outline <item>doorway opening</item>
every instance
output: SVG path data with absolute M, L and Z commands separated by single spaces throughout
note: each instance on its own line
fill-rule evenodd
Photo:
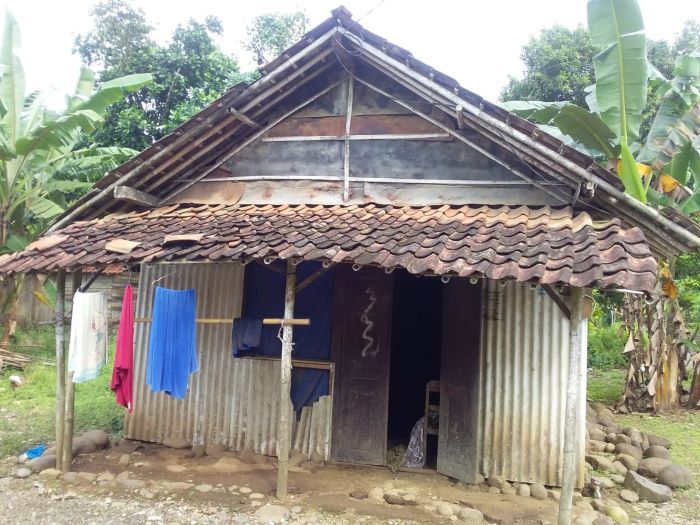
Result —
M 417 421 L 426 415 L 426 385 L 432 381 L 440 381 L 442 332 L 442 309 L 443 285 L 439 278 L 417 277 L 402 270 L 394 272 L 394 283 L 389 392 L 388 436 L 389 462 L 409 444 L 411 432 Z M 437 435 L 425 435 L 426 445 L 426 467 L 435 468 L 437 456 Z M 435 403 L 436 394 L 432 394 L 431 403 Z

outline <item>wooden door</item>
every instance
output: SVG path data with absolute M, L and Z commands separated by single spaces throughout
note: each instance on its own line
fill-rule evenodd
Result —
M 452 279 L 445 287 L 443 297 L 443 331 L 441 356 L 440 403 L 437 471 L 463 481 L 471 482 L 475 480 L 477 471 L 476 456 L 479 364 L 482 290 L 481 284 L 472 285 L 465 279 Z
M 380 269 L 366 268 L 356 272 L 347 265 L 343 265 L 336 271 L 335 284 L 332 347 L 332 358 L 336 365 L 336 376 L 332 424 L 333 430 L 331 454 L 334 459 L 346 462 L 379 465 L 386 465 L 389 382 L 389 369 L 391 349 L 391 323 L 393 278 Z

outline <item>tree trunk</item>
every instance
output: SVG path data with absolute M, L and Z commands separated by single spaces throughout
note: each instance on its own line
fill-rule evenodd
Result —
M 19 295 L 24 279 L 24 275 L 6 276 L 2 277 L 2 282 L 0 286 L 0 299 L 1 303 L 0 316 L 0 326 L 3 332 L 0 342 L 1 346 L 6 347 L 14 333 L 16 326 L 16 320 L 17 306 Z

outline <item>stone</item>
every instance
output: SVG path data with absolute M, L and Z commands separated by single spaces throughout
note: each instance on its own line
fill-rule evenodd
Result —
M 650 445 L 643 453 L 644 458 L 650 458 L 655 457 L 670 460 L 670 453 L 668 449 L 659 445 Z
M 602 441 L 598 441 L 593 439 L 588 439 L 586 445 L 586 449 L 591 452 L 605 452 L 607 443 Z
M 449 517 L 453 515 L 454 511 L 452 505 L 446 502 L 440 501 L 436 503 L 436 510 L 438 514 L 442 516 Z
M 583 514 L 576 516 L 576 518 L 572 521 L 572 525 L 592 525 L 593 521 L 593 519 L 589 516 L 585 514 Z
M 530 486 L 530 492 L 532 497 L 539 500 L 546 500 L 548 496 L 547 491 L 543 484 L 537 483 Z
M 199 484 L 201 485 L 196 485 L 193 490 L 197 490 L 199 492 L 206 493 L 212 491 L 213 487 L 212 485 L 208 484 Z
M 185 449 L 190 448 L 191 444 L 184 438 L 178 437 L 167 437 L 161 442 L 164 446 L 175 449 Z
M 624 487 L 637 493 L 640 499 L 655 503 L 662 503 L 671 499 L 672 495 L 672 491 L 668 486 L 659 484 L 649 480 L 636 472 L 630 471 L 626 475 Z
M 249 487 L 243 486 L 244 487 L 240 487 L 239 492 L 242 494 L 250 494 L 254 491 Z
M 383 500 L 383 496 L 384 494 L 383 490 L 379 487 L 373 487 L 369 492 L 369 498 L 375 500 Z
M 385 493 L 383 497 L 384 501 L 385 501 L 390 504 L 395 505 L 403 505 L 404 501 L 403 502 L 403 497 L 398 495 L 389 493 Z
M 595 510 L 602 513 L 607 513 L 607 510 L 610 505 L 608 501 L 607 500 L 597 499 L 592 499 L 591 498 L 590 503 L 594 510 Z
M 295 506 L 291 508 L 290 511 L 293 514 L 300 514 L 302 510 L 303 509 L 299 506 Z
M 464 507 L 459 510 L 457 515 L 460 519 L 468 521 L 471 520 L 475 521 L 479 521 L 484 519 L 483 513 L 476 509 Z
M 130 473 L 127 471 L 122 471 L 124 472 L 120 472 L 116 477 L 116 481 L 119 482 L 123 481 L 124 480 L 129 479 Z
M 606 516 L 600 516 L 593 521 L 593 525 L 614 525 L 614 521 L 608 517 Z
M 589 404 L 589 405 L 592 410 L 596 413 L 596 415 L 600 414 L 602 411 L 609 410 L 607 406 L 604 404 L 598 401 L 594 401 Z
M 94 444 L 96 448 L 100 450 L 106 448 L 109 444 L 109 437 L 107 433 L 101 430 L 95 430 L 84 433 L 81 437 L 90 440 Z
M 530 486 L 526 484 L 520 484 L 517 490 L 517 495 L 525 497 L 530 497 L 531 493 Z
M 615 449 L 615 444 L 611 443 L 606 443 L 605 450 L 605 452 L 610 453 L 614 453 Z
M 610 476 L 610 479 L 615 483 L 619 485 L 622 485 L 624 482 L 624 475 L 614 474 Z
M 642 434 L 640 430 L 634 427 L 627 427 L 623 429 L 623 434 L 624 434 L 630 437 L 632 441 L 637 441 L 641 444 L 642 438 L 643 440 Z
M 615 470 L 612 461 L 606 457 L 594 455 L 586 455 L 586 461 L 597 470 L 611 472 L 615 472 Z
M 547 491 L 548 498 L 555 501 L 559 501 L 560 499 L 560 492 L 557 490 L 553 490 L 551 489 Z
M 598 419 L 598 423 L 604 427 L 604 428 L 613 430 L 618 428 L 616 424 L 614 422 L 611 417 L 605 416 L 599 416 Z
M 501 489 L 500 489 L 502 494 L 505 495 L 509 495 L 513 496 L 517 494 L 516 489 L 510 486 L 509 486 Z
M 607 489 L 615 488 L 614 487 L 614 483 L 611 479 L 606 477 L 599 476 L 595 478 L 600 482 L 602 488 Z
M 595 428 L 590 431 L 589 436 L 591 440 L 601 441 L 605 441 L 606 440 L 606 436 L 605 432 L 600 429 Z
M 255 500 L 264 499 L 265 496 L 261 493 L 251 493 L 249 496 L 250 499 Z
M 420 505 L 414 494 L 407 494 L 402 496 L 403 500 L 403 505 L 406 506 L 416 506 Z
M 288 464 L 290 468 L 294 467 L 298 467 L 307 460 L 307 457 L 302 454 L 302 453 L 298 451 L 294 451 L 288 460 Z
M 47 469 L 54 469 L 56 465 L 56 456 L 44 454 L 27 462 L 25 466 L 30 469 L 34 472 L 40 472 Z
M 629 517 L 626 511 L 621 508 L 622 507 L 616 506 L 610 506 L 607 511 L 607 515 L 616 523 L 622 525 L 627 525 L 629 522 Z
M 44 470 L 39 473 L 39 477 L 45 479 L 58 479 L 62 473 L 58 470 L 53 468 L 49 468 Z
M 503 492 L 497 487 L 489 487 L 488 490 L 489 493 L 496 494 L 500 494 Z
M 259 523 L 266 524 L 272 523 L 273 524 L 278 524 L 286 521 L 289 519 L 290 513 L 288 509 L 280 505 L 266 504 L 257 509 L 254 515 L 257 519 Z
M 113 473 L 109 471 L 105 471 L 101 473 L 96 478 L 97 482 L 110 482 L 114 481 L 115 477 Z
M 647 434 L 646 436 L 650 446 L 657 445 L 669 449 L 673 446 L 670 440 L 666 438 L 652 434 Z
M 636 493 L 631 490 L 627 489 L 622 489 L 619 494 L 620 499 L 629 503 L 636 503 L 639 501 L 639 497 Z
M 125 479 L 118 482 L 126 488 L 136 490 L 145 488 L 146 484 L 145 481 L 137 479 Z
M 630 444 L 620 443 L 615 446 L 615 451 L 618 455 L 623 454 L 629 455 L 640 461 L 642 460 L 642 453 L 641 449 Z
M 465 488 L 467 491 L 472 492 L 481 492 L 481 489 L 479 485 L 475 484 L 467 484 Z
M 486 479 L 486 483 L 491 487 L 495 487 L 499 489 L 503 489 L 505 487 L 510 487 L 510 484 L 501 476 L 492 476 Z
M 164 481 L 160 483 L 164 489 L 169 490 L 177 491 L 178 490 L 186 490 L 192 488 L 193 484 L 188 482 L 176 481 Z
M 660 471 L 657 477 L 657 482 L 669 487 L 673 489 L 687 487 L 693 483 L 693 475 L 691 470 L 681 465 L 671 464 Z
M 97 477 L 97 474 L 89 472 L 80 472 L 79 471 L 78 476 L 88 483 L 91 483 L 95 481 Z
M 129 465 L 131 458 L 130 454 L 122 454 L 119 459 L 118 464 L 121 466 L 125 466 Z
M 638 467 L 639 461 L 634 457 L 630 455 L 626 454 L 618 454 L 615 459 L 621 463 L 625 466 L 627 470 L 632 470 L 636 471 Z
M 626 474 L 629 469 L 622 463 L 618 461 L 614 461 L 613 464 L 614 472 L 618 475 L 622 475 L 622 476 L 626 475 Z
M 366 499 L 369 497 L 369 493 L 364 489 L 353 489 L 355 490 L 351 491 L 349 495 L 353 498 L 359 500 Z
M 91 454 L 97 451 L 96 445 L 90 440 L 81 436 L 73 439 L 72 447 L 73 457 L 83 454 Z
M 615 434 L 615 437 L 612 442 L 616 445 L 619 444 L 631 444 L 631 438 L 628 436 L 624 434 Z
M 62 479 L 65 483 L 74 484 L 79 484 L 84 482 L 84 479 L 79 476 L 77 472 L 72 471 L 68 471 L 70 472 L 67 472 L 62 475 Z
M 670 460 L 658 457 L 651 457 L 640 460 L 637 472 L 647 477 L 656 478 L 663 469 L 671 464 Z
M 224 453 L 226 449 L 223 444 L 218 444 L 212 443 L 206 445 L 205 452 L 207 456 L 211 456 L 215 457 L 220 456 Z
M 171 472 L 176 473 L 180 473 L 184 472 L 188 470 L 188 468 L 182 465 L 177 464 L 173 464 L 171 465 L 166 465 L 166 469 Z
M 195 457 L 202 457 L 205 455 L 206 451 L 206 446 L 204 445 L 194 445 L 191 450 Z
M 15 472 L 15 476 L 18 478 L 25 478 L 29 477 L 33 473 L 31 469 L 27 467 L 21 467 Z

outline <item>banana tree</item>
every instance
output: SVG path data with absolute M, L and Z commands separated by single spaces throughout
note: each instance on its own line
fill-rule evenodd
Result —
M 25 79 L 21 62 L 15 51 L 20 47 L 20 35 L 16 20 L 6 11 L 2 40 L 0 44 L 0 251 L 13 251 L 21 249 L 29 243 L 49 221 L 63 211 L 70 201 L 86 191 L 95 180 L 133 155 L 134 151 L 123 148 L 101 148 L 86 146 L 86 137 L 102 124 L 104 114 L 109 105 L 122 100 L 127 93 L 138 89 L 152 80 L 150 74 L 139 74 L 118 78 L 103 84 L 96 91 L 94 74 L 85 68 L 81 72 L 75 92 L 65 99 L 65 109 L 58 111 L 47 107 L 45 95 L 40 92 L 25 93 Z M 4 343 L 11 334 L 17 297 L 22 282 L 5 276 L 2 283 L 0 302 Z

